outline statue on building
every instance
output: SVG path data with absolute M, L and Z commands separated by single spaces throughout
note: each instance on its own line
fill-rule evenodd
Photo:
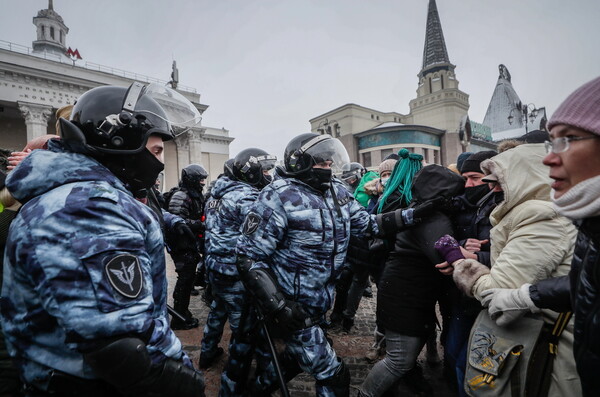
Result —
M 500 64 L 499 67 L 499 78 L 501 78 L 507 80 L 509 83 L 511 80 L 511 76 L 506 66 L 502 64 Z

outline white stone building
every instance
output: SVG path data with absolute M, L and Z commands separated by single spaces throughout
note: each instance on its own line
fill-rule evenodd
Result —
M 25 146 L 26 142 L 37 136 L 56 133 L 55 122 L 55 113 L 57 109 L 69 104 L 73 104 L 78 97 L 89 89 L 103 85 L 129 86 L 134 81 L 153 83 L 168 84 L 168 82 L 106 66 L 80 61 L 76 62 L 67 55 L 68 48 L 66 38 L 69 31 L 62 18 L 53 8 L 53 1 L 49 0 L 48 8 L 40 11 L 32 20 L 37 29 L 37 40 L 32 43 L 32 48 L 0 40 L 0 147 L 10 149 L 20 150 Z M 199 163 L 206 167 L 212 180 L 222 172 L 224 162 L 229 158 L 229 144 L 233 141 L 228 130 L 199 126 L 165 144 L 165 189 L 177 184 L 181 168 L 193 163 Z M 201 114 L 209 107 L 200 102 L 200 96 L 194 88 L 177 85 L 177 90 L 195 105 Z

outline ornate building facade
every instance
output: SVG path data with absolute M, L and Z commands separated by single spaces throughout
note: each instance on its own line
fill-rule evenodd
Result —
M 489 150 L 495 148 L 489 129 L 479 124 L 470 122 L 468 117 L 469 95 L 459 89 L 459 84 L 455 72 L 455 66 L 450 62 L 435 0 L 429 0 L 422 68 L 418 75 L 417 97 L 409 102 L 410 113 L 384 112 L 368 108 L 355 104 L 347 104 L 311 119 L 311 131 L 319 133 L 328 133 L 339 138 L 346 147 L 352 160 L 360 162 L 367 167 L 375 168 L 387 155 L 402 148 L 406 148 L 416 153 L 422 154 L 427 162 L 446 165 L 454 162 L 459 154 L 465 151 Z M 479 134 L 473 134 L 474 124 Z
M 56 110 L 66 105 L 73 104 L 80 95 L 92 88 L 103 85 L 114 85 L 127 87 L 133 82 L 169 84 L 165 81 L 88 62 L 79 65 L 74 59 L 77 55 L 66 44 L 66 37 L 69 31 L 62 18 L 54 9 L 53 1 L 49 0 L 48 9 L 40 10 L 33 20 L 38 35 L 30 48 L 0 40 L 0 147 L 15 150 L 21 150 L 28 141 L 37 136 L 56 133 Z M 176 185 L 182 168 L 192 163 L 199 163 L 205 166 L 213 180 L 222 172 L 223 163 L 229 158 L 229 145 L 233 140 L 226 129 L 198 126 L 165 144 L 165 179 L 163 185 L 166 189 Z M 200 96 L 194 88 L 177 85 L 177 91 L 191 101 L 201 114 L 209 107 L 200 102 Z M 70 58 L 66 52 L 73 54 Z

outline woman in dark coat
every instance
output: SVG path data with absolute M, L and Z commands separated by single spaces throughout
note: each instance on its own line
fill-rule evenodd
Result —
M 379 286 L 377 306 L 377 315 L 379 323 L 385 328 L 386 344 L 386 356 L 374 366 L 360 388 L 359 396 L 380 396 L 405 374 L 415 366 L 417 357 L 435 326 L 435 307 L 444 277 L 436 270 L 435 265 L 442 259 L 434 248 L 435 241 L 445 234 L 453 234 L 451 219 L 444 211 L 438 211 L 412 228 L 397 234 L 392 249 L 384 267 Z M 401 160 L 396 167 L 390 179 L 390 189 L 385 192 L 379 207 L 381 213 L 397 208 L 404 208 L 409 202 L 413 205 L 441 196 L 450 198 L 461 193 L 464 188 L 464 179 L 451 171 L 438 165 L 430 165 L 425 167 L 412 178 L 407 161 L 416 161 L 415 157 Z

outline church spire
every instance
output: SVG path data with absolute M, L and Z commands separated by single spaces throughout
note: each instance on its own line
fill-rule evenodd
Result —
M 425 42 L 423 54 L 423 62 L 422 69 L 419 75 L 422 76 L 432 71 L 442 69 L 449 70 L 451 65 L 450 63 L 446 47 L 440 20 L 435 0 L 429 0 Z

